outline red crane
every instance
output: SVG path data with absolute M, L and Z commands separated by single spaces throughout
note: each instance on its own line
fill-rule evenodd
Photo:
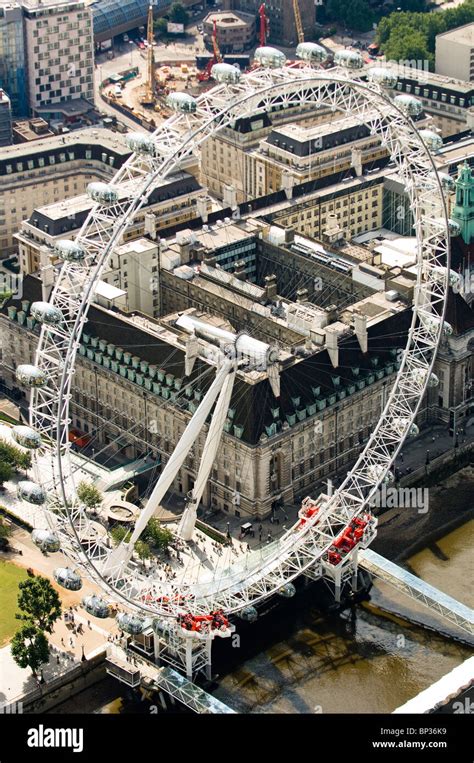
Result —
M 269 30 L 269 20 L 265 12 L 265 3 L 262 3 L 259 8 L 258 12 L 259 20 L 259 44 L 261 47 L 265 46 L 267 37 Z
M 211 77 L 211 73 L 212 67 L 216 64 L 221 62 L 222 58 L 218 44 L 217 39 L 217 22 L 214 18 L 213 27 L 212 41 L 213 47 L 213 58 L 209 60 L 208 64 L 206 66 L 205 70 L 198 75 L 198 80 L 201 82 L 208 81 Z

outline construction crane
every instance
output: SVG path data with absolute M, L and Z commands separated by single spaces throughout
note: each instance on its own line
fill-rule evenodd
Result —
M 259 46 L 262 47 L 266 45 L 266 40 L 268 35 L 269 29 L 269 20 L 266 14 L 265 9 L 265 5 L 266 4 L 262 3 L 259 8 L 258 12 L 259 20 Z
M 218 63 L 222 62 L 222 56 L 218 45 L 217 36 L 217 21 L 218 20 L 214 19 L 213 24 L 212 42 L 213 48 L 213 58 L 209 60 L 208 64 L 206 66 L 205 70 L 198 75 L 198 80 L 201 82 L 208 81 L 211 77 L 211 71 L 213 66 Z
M 298 0 L 293 0 L 293 7 L 295 23 L 297 33 L 298 43 L 304 42 L 304 32 L 301 17 Z
M 143 95 L 140 99 L 141 104 L 146 105 L 153 105 L 155 98 L 155 78 L 154 55 L 154 51 L 153 44 L 154 40 L 153 17 L 153 6 L 151 3 L 148 10 L 147 31 L 147 81 L 145 87 L 145 91 Z

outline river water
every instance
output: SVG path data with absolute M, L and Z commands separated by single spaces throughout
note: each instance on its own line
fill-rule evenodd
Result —
M 214 694 L 237 711 L 248 713 L 389 713 L 451 670 L 472 654 L 472 648 L 447 636 L 463 635 L 456 628 L 382 583 L 376 581 L 371 591 L 370 601 L 343 615 L 322 615 L 306 596 L 304 608 L 288 603 L 281 613 L 276 608 L 268 618 L 269 635 L 264 633 L 266 618 L 261 620 L 257 648 L 251 649 L 252 629 L 244 631 L 242 653 L 233 654 L 233 668 L 220 678 Z M 410 557 L 406 564 L 417 575 L 468 605 L 474 606 L 471 582 L 474 538 L 474 520 L 470 520 L 420 552 Z M 101 713 L 148 712 L 148 703 L 139 701 L 113 679 L 109 678 L 52 712 L 97 712 Z M 457 486 L 450 486 L 449 500 L 460 503 L 470 501 L 474 484 L 462 479 Z M 434 630 L 419 627 L 418 620 L 430 625 Z

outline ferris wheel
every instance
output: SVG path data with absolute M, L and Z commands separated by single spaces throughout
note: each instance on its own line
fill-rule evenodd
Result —
M 423 110 L 420 101 L 408 95 L 389 96 L 388 91 L 396 85 L 396 70 L 375 67 L 363 73 L 359 54 L 339 55 L 332 70 L 318 68 L 324 54 L 319 46 L 304 42 L 298 49 L 300 66 L 286 66 L 284 55 L 271 47 L 257 50 L 258 67 L 243 75 L 230 64 L 215 64 L 212 73 L 216 86 L 196 98 L 184 93 L 171 94 L 167 101 L 174 114 L 151 134 L 131 133 L 126 138 L 132 154 L 110 183 L 92 183 L 87 191 L 95 204 L 74 240 L 58 241 L 56 253 L 63 263 L 49 301 L 34 303 L 30 310 L 42 328 L 33 366 L 19 366 L 18 377 L 31 386 L 30 427 L 14 427 L 12 436 L 19 444 L 33 449 L 36 481 L 24 484 L 21 497 L 43 507 L 50 530 L 36 531 L 36 543 L 53 551 L 60 549 L 74 565 L 57 570 L 57 580 L 66 587 L 80 589 L 83 574 L 99 585 L 105 599 L 121 603 L 129 612 L 128 631 L 139 630 L 143 618 L 156 618 L 161 622 L 210 622 L 215 630 L 226 630 L 227 616 L 240 613 L 251 618 L 257 604 L 272 594 L 293 595 L 293 581 L 302 574 L 332 575 L 337 588 L 346 578 L 346 559 L 355 559 L 358 548 L 368 547 L 375 534 L 375 521 L 367 507 L 379 485 L 391 479 L 391 466 L 405 439 L 416 431 L 414 421 L 426 388 L 436 382 L 432 369 L 438 344 L 450 327 L 444 321 L 447 288 L 456 275 L 450 271 L 449 237 L 452 232 L 445 197 L 451 178 L 438 174 L 430 152 L 440 147 L 440 136 L 429 130 L 417 130 L 413 118 Z M 413 215 L 416 240 L 416 279 L 411 326 L 394 383 L 379 421 L 362 453 L 335 493 L 319 503 L 308 498 L 303 503 L 296 523 L 262 550 L 221 558 L 215 567 L 190 578 L 183 576 L 164 581 L 153 573 L 144 574 L 134 560 L 134 548 L 214 408 L 199 473 L 177 533 L 184 544 L 193 537 L 198 505 L 216 453 L 239 365 L 237 357 L 264 358 L 273 392 L 278 395 L 278 359 L 276 350 L 250 336 L 228 332 L 217 339 L 235 352 L 216 353 L 214 380 L 169 459 L 135 525 L 131 539 L 114 548 L 77 498 L 69 444 L 70 400 L 77 351 L 95 291 L 114 249 L 154 189 L 222 128 L 252 114 L 294 107 L 321 108 L 353 117 L 381 140 L 405 185 Z M 199 327 L 190 321 L 180 327 L 194 338 Z M 46 456 L 51 466 L 46 476 L 41 464 Z M 95 602 L 95 613 L 105 609 L 100 599 Z

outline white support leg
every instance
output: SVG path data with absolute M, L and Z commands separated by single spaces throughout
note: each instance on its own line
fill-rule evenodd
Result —
M 183 540 L 188 541 L 192 539 L 196 521 L 198 508 L 211 470 L 215 460 L 230 402 L 235 378 L 235 370 L 228 374 L 220 393 L 209 428 L 197 477 L 190 499 L 185 508 L 178 530 L 178 534 Z
M 212 384 L 190 421 L 163 470 L 149 498 L 145 509 L 142 511 L 129 541 L 121 544 L 110 554 L 102 571 L 103 575 L 117 575 L 123 570 L 130 559 L 137 541 L 166 494 L 199 434 L 223 385 L 226 381 L 233 366 L 233 361 L 225 360 L 218 371 Z

